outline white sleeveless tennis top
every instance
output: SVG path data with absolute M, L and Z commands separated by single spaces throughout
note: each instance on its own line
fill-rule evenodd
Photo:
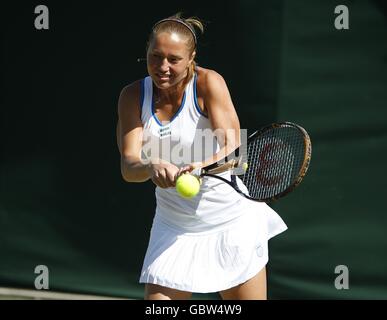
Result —
M 197 101 L 196 92 L 196 81 L 197 75 L 195 74 L 191 81 L 187 84 L 181 105 L 176 113 L 169 122 L 161 122 L 154 113 L 153 96 L 153 85 L 152 80 L 149 76 L 142 80 L 141 101 L 142 110 L 141 117 L 144 130 L 143 158 L 148 158 L 156 156 L 180 167 L 193 162 L 203 161 L 214 154 L 220 149 L 213 134 L 210 121 L 201 111 Z M 165 188 L 156 187 L 155 193 L 157 205 L 155 219 L 160 219 L 171 227 L 186 232 L 198 232 L 218 230 L 243 214 L 250 202 L 237 193 L 233 188 L 219 180 L 204 176 L 199 194 L 191 199 L 185 199 L 179 196 L 175 188 Z M 246 188 L 238 178 L 239 188 Z M 222 173 L 221 176 L 229 179 L 229 173 Z

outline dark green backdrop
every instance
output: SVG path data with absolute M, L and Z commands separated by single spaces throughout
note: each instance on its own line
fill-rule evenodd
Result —
M 207 21 L 207 32 L 199 39 L 198 63 L 221 73 L 227 81 L 243 128 L 251 129 L 278 120 L 287 120 L 302 124 L 310 133 L 313 143 L 313 158 L 308 177 L 296 191 L 273 206 L 288 224 L 290 230 L 270 241 L 269 297 L 276 299 L 387 299 L 387 275 L 386 238 L 387 214 L 384 203 L 387 154 L 387 30 L 386 5 L 381 1 L 272 0 L 268 1 L 200 1 L 184 6 L 181 1 L 151 2 L 110 1 L 99 4 L 68 1 L 63 3 L 45 2 L 50 11 L 50 30 L 39 31 L 34 28 L 34 9 L 38 2 L 2 5 L 1 96 L 0 286 L 34 288 L 35 266 L 43 264 L 49 267 L 51 290 L 141 298 L 144 290 L 137 282 L 147 244 L 154 208 L 154 188 L 151 183 L 127 184 L 120 178 L 119 155 L 115 144 L 116 104 L 122 86 L 146 75 L 145 63 L 137 63 L 136 58 L 144 56 L 147 34 L 155 21 L 179 11 L 198 16 Z M 334 7 L 344 3 L 349 7 L 350 30 L 334 29 Z M 349 290 L 337 290 L 334 285 L 336 265 L 346 265 L 349 270 Z M 218 297 L 214 295 L 198 295 L 198 298 Z

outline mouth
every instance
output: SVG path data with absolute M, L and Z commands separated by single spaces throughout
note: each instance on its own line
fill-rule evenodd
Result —
M 157 78 L 162 81 L 169 81 L 171 77 L 171 75 L 170 74 L 166 74 L 156 73 Z

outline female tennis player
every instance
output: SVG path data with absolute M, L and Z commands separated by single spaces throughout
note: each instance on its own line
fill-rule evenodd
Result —
M 148 76 L 125 87 L 120 94 L 118 105 L 117 141 L 121 155 L 121 173 L 126 182 L 143 182 L 151 179 L 156 186 L 155 194 L 157 203 L 149 243 L 139 281 L 145 284 L 145 299 L 189 299 L 193 293 L 219 292 L 223 299 L 266 299 L 266 278 L 265 267 L 268 261 L 268 239 L 288 229 L 282 219 L 268 205 L 251 201 L 241 196 L 225 183 L 210 177 L 203 178 L 200 193 L 195 197 L 188 200 L 179 196 L 175 188 L 176 178 L 183 173 L 219 160 L 240 145 L 239 121 L 224 79 L 216 71 L 196 66 L 195 59 L 197 45 L 196 30 L 203 32 L 203 25 L 198 18 L 183 18 L 179 14 L 156 22 L 151 31 L 147 48 L 147 66 Z M 238 179 L 238 183 L 242 189 L 243 183 Z M 231 173 L 221 173 L 225 177 Z M 202 139 L 207 140 L 203 147 Z

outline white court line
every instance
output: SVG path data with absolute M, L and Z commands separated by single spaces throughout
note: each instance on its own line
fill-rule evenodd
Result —
M 18 300 L 31 299 L 40 300 L 44 299 L 51 300 L 132 300 L 127 298 L 123 298 L 94 295 L 64 293 L 47 290 L 38 290 L 24 289 L 8 288 L 0 287 L 0 299 L 9 300 Z

